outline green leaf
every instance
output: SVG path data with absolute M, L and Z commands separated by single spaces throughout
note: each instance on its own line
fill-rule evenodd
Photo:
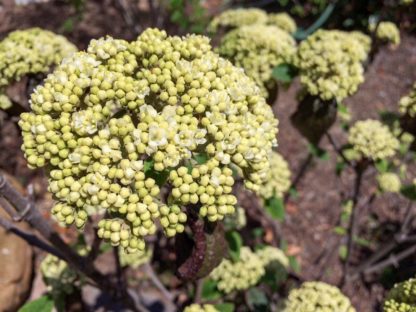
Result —
M 354 237 L 354 239 L 353 239 L 355 243 L 361 246 L 366 247 L 370 247 L 371 245 L 371 241 L 365 239 L 360 237 Z
M 345 228 L 340 226 L 336 226 L 334 229 L 334 232 L 339 235 L 344 235 L 346 234 L 346 230 Z
M 347 246 L 345 245 L 341 245 L 339 248 L 338 252 L 339 254 L 340 259 L 344 261 L 347 257 L 348 252 L 347 250 Z
M 267 213 L 275 219 L 281 221 L 283 221 L 285 216 L 285 209 L 283 199 L 278 197 L 274 196 L 266 200 L 265 205 L 265 209 Z
M 375 166 L 377 170 L 381 173 L 386 173 L 389 169 L 389 162 L 387 160 L 383 159 L 384 160 L 380 160 L 375 163 Z
M 252 288 L 248 290 L 247 295 L 247 302 L 249 306 L 253 307 L 254 311 L 262 312 L 263 311 L 268 311 L 268 306 L 269 302 L 264 292 L 258 288 Z
M 288 257 L 290 266 L 294 272 L 299 273 L 300 273 L 301 269 L 300 265 L 295 256 L 290 256 Z
M 311 154 L 316 157 L 322 160 L 327 160 L 329 159 L 329 155 L 328 152 L 323 149 L 322 150 L 319 146 L 312 144 L 308 144 L 308 148 Z
M 271 287 L 273 291 L 278 291 L 278 288 L 287 280 L 288 274 L 288 273 L 285 267 L 278 261 L 273 261 L 267 265 L 265 274 L 262 278 L 262 282 L 266 283 L 267 284 Z
M 406 185 L 401 188 L 401 194 L 407 198 L 413 201 L 416 201 L 416 185 L 414 184 L 409 184 L 411 185 Z
M 291 83 L 296 76 L 298 72 L 297 68 L 290 64 L 284 63 L 283 63 L 273 68 L 272 75 L 272 77 L 276 79 L 277 81 L 282 82 L 287 84 Z
M 240 252 L 243 242 L 241 237 L 239 233 L 235 231 L 230 232 L 226 233 L 226 238 L 228 242 L 229 249 L 229 253 L 231 257 L 234 262 L 239 260 L 240 258 Z
M 235 305 L 233 303 L 229 303 L 225 302 L 226 303 L 222 303 L 214 305 L 215 308 L 220 312 L 233 312 L 235 309 Z
M 206 280 L 205 279 L 203 283 L 201 295 L 202 299 L 207 300 L 216 300 L 220 298 L 221 298 L 222 294 L 218 291 L 217 286 L 217 282 L 209 279 Z
M 46 295 L 34 300 L 29 302 L 19 309 L 18 312 L 49 312 L 53 310 L 54 304 L 52 298 L 47 295 Z
M 202 153 L 194 155 L 194 157 L 193 157 L 197 163 L 201 165 L 202 164 L 206 163 L 207 162 L 209 158 L 207 153 Z
M 145 174 L 150 170 L 153 169 L 154 163 L 154 161 L 152 160 L 145 160 L 144 163 L 144 169 L 143 167 Z
M 258 227 L 256 229 L 255 227 L 252 231 L 253 236 L 256 238 L 261 238 L 264 234 L 264 230 L 262 228 Z
M 336 175 L 339 176 L 340 176 L 343 171 L 346 167 L 346 163 L 343 161 L 338 161 L 336 164 Z
M 295 187 L 291 187 L 289 190 L 290 197 L 296 199 L 299 197 L 299 194 Z

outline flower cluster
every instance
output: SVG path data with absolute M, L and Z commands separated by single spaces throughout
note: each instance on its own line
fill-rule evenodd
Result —
M 229 215 L 224 219 L 224 223 L 225 227 L 226 230 L 241 229 L 245 227 L 247 223 L 247 217 L 244 208 L 241 207 L 237 205 L 235 208 L 235 212 L 231 215 Z
M 309 94 L 319 97 L 324 100 L 330 100 L 335 99 L 339 101 L 356 92 L 359 86 L 364 80 L 362 63 L 367 57 L 366 48 L 356 36 L 346 32 L 338 31 L 318 30 L 299 45 L 297 56 L 295 59 L 295 65 L 299 68 L 301 83 Z
M 298 288 L 291 291 L 285 303 L 285 306 L 282 312 L 295 312 L 299 311 L 306 312 L 324 312 L 328 311 L 347 312 L 356 312 L 349 299 L 336 287 L 322 282 L 305 282 Z
M 252 78 L 261 89 L 264 96 L 267 96 L 268 90 L 272 90 L 275 82 L 272 76 L 272 71 L 274 67 L 282 63 L 291 63 L 296 51 L 296 44 L 293 38 L 286 32 L 275 26 L 269 26 L 260 24 L 240 27 L 226 34 L 222 39 L 218 48 L 219 54 L 229 60 L 235 65 L 243 68 L 247 75 Z
M 1 89 L 13 82 L 18 81 L 24 76 L 30 74 L 46 73 L 50 70 L 52 66 L 58 65 L 64 57 L 68 56 L 77 51 L 76 47 L 72 44 L 64 37 L 39 28 L 32 28 L 24 30 L 20 30 L 12 32 L 0 42 L 0 94 L 2 91 Z M 0 107 L 4 106 L 0 103 Z
M 272 14 L 268 14 L 268 16 L 267 23 L 270 25 L 274 25 L 287 32 L 291 34 L 292 34 L 296 31 L 297 27 L 296 22 L 286 13 L 270 13 Z
M 392 290 L 389 293 L 384 303 L 383 312 L 411 312 L 416 311 L 416 279 L 413 278 L 408 280 L 401 283 L 396 284 Z
M 211 221 L 221 220 L 226 215 L 234 212 L 235 198 L 231 193 L 234 182 L 230 165 L 240 167 L 247 188 L 257 191 L 266 178 L 269 167 L 269 155 L 276 144 L 277 122 L 255 83 L 241 70 L 211 51 L 208 38 L 202 36 L 170 37 L 163 31 L 148 28 L 133 43 L 108 37 L 92 41 L 86 52 L 79 52 L 66 59 L 47 78 L 42 86 L 37 87 L 31 97 L 32 113 L 23 113 L 19 122 L 23 136 L 23 148 L 30 168 L 47 167 L 49 176 L 49 188 L 57 202 L 52 211 L 59 221 L 82 228 L 87 219 L 89 209 L 96 207 L 104 208 L 108 216 L 99 223 L 99 236 L 132 252 L 145 249 L 143 237 L 156 231 L 155 220 L 159 219 L 168 237 L 183 231 L 186 214 L 180 210 L 183 205 L 193 204 L 198 213 Z M 160 188 L 168 184 L 167 204 L 162 204 L 159 196 Z M 205 164 L 199 164 L 194 160 L 201 154 L 209 158 Z
M 263 186 L 259 189 L 258 194 L 265 199 L 275 196 L 282 198 L 285 192 L 287 192 L 291 185 L 291 172 L 288 164 L 284 158 L 277 152 L 273 152 L 270 157 L 270 168 L 266 182 Z
M 263 262 L 259 256 L 247 247 L 242 247 L 240 251 L 240 257 L 239 261 L 235 262 L 227 259 L 223 259 L 219 266 L 214 269 L 210 274 L 210 277 L 214 280 L 218 282 L 217 286 L 219 290 L 227 294 L 236 290 L 243 290 L 255 285 L 265 273 Z
M 74 290 L 74 284 L 78 277 L 77 273 L 71 269 L 68 265 L 66 261 L 60 259 L 55 256 L 48 254 L 42 261 L 40 266 L 40 270 L 44 281 L 48 288 L 48 291 L 54 296 L 59 296 L 59 294 L 71 294 Z
M 348 33 L 350 36 L 360 42 L 364 49 L 366 54 L 368 55 L 371 49 L 372 44 L 372 40 L 370 36 L 367 35 L 362 32 L 358 31 L 352 31 Z
M 243 290 L 255 285 L 265 273 L 265 268 L 271 263 L 276 261 L 280 263 L 283 267 L 288 268 L 289 264 L 289 260 L 282 250 L 271 246 L 267 246 L 254 252 L 251 251 L 249 247 L 242 247 L 240 253 L 240 259 L 235 262 L 224 258 L 218 267 L 217 267 L 211 272 L 210 277 L 214 280 L 218 282 L 217 288 L 225 293 L 229 293 L 236 290 Z
M 399 112 L 402 114 L 407 115 L 412 118 L 416 118 L 416 85 L 415 83 L 412 89 L 408 95 L 401 98 L 399 102 Z
M 257 256 L 259 257 L 264 267 L 266 267 L 271 263 L 275 261 L 279 262 L 282 265 L 286 268 L 290 267 L 289 266 L 289 259 L 281 249 L 271 246 L 267 246 L 263 248 L 256 251 Z
M 383 125 L 380 121 L 368 119 L 369 120 L 360 121 L 356 122 L 349 130 L 348 141 L 352 146 L 353 150 L 359 154 L 360 158 L 366 158 L 375 161 L 384 159 L 395 155 L 396 152 L 399 147 L 399 141 L 394 136 L 386 125 Z
M 197 304 L 193 304 L 191 305 L 186 307 L 183 312 L 218 312 L 218 310 L 213 305 L 209 304 L 202 304 L 204 305 Z
M 231 29 L 239 27 L 246 25 L 261 24 L 266 24 L 268 18 L 267 13 L 262 10 L 254 8 L 247 9 L 233 9 L 227 10 L 215 17 L 211 22 L 209 26 L 209 32 L 217 32 L 220 28 L 227 29 Z
M 401 187 L 401 182 L 399 176 L 394 173 L 388 172 L 386 173 L 382 173 L 377 176 L 377 180 L 379 187 L 382 192 L 387 192 L 396 193 L 400 191 Z
M 4 94 L 1 94 L 0 92 L 0 109 L 5 110 L 11 107 L 12 105 L 12 103 L 9 97 Z
M 151 249 L 146 249 L 145 251 L 139 250 L 133 253 L 126 253 L 125 249 L 119 249 L 119 253 L 120 265 L 123 267 L 128 267 L 137 268 L 144 264 L 149 262 L 151 259 L 153 254 Z
M 376 31 L 376 38 L 383 42 L 390 43 L 395 46 L 399 45 L 400 43 L 400 31 L 397 26 L 397 25 L 392 22 L 384 21 L 386 22 L 380 22 L 377 28 L 377 24 L 370 24 L 369 29 L 370 27 L 370 31 Z

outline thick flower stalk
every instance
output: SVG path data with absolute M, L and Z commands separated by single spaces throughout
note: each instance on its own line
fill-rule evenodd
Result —
M 370 27 L 370 31 L 376 31 L 375 36 L 376 34 L 376 38 L 383 42 L 393 44 L 391 45 L 396 46 L 400 44 L 400 31 L 396 24 L 392 22 L 384 21 L 386 22 L 380 22 L 377 28 L 376 24 L 370 24 L 369 29 Z
M 377 180 L 379 188 L 382 192 L 386 192 L 397 193 L 400 191 L 401 187 L 401 181 L 398 175 L 394 173 L 388 172 L 386 173 L 382 173 L 377 176 Z
M 278 27 L 283 30 L 291 34 L 292 34 L 296 31 L 297 27 L 296 23 L 292 17 L 286 13 L 272 13 L 267 15 L 267 22 L 269 25 L 273 25 Z
M 29 74 L 48 73 L 52 67 L 57 65 L 61 62 L 63 58 L 69 56 L 77 51 L 76 47 L 64 37 L 53 33 L 49 31 L 38 28 L 31 28 L 24 30 L 19 30 L 12 32 L 0 42 L 0 95 L 4 97 L 1 93 L 4 93 L 4 88 L 13 82 L 18 81 L 23 77 Z M 0 104 L 0 108 L 4 108 L 6 100 L 2 99 Z
M 270 169 L 268 172 L 266 181 L 260 189 L 259 188 L 258 194 L 265 199 L 275 196 L 282 198 L 284 194 L 288 191 L 291 185 L 291 172 L 288 164 L 286 160 L 277 152 L 273 152 L 270 156 Z
M 282 312 L 333 312 L 356 312 L 355 308 L 352 306 L 350 301 L 337 287 L 321 282 L 305 282 L 298 288 L 291 291 L 285 303 L 285 306 Z
M 411 119 L 416 117 L 416 84 L 414 84 L 409 94 L 401 98 L 399 102 L 399 112 L 404 115 L 408 115 Z
M 253 252 L 247 247 L 242 247 L 240 251 L 240 257 L 239 261 L 234 262 L 231 260 L 223 259 L 220 265 L 211 272 L 210 277 L 214 280 L 218 282 L 217 286 L 219 290 L 227 294 L 236 291 L 247 289 L 255 285 L 265 273 L 264 265 L 261 259 L 257 254 Z
M 241 70 L 211 51 L 209 39 L 202 36 L 170 37 L 163 31 L 148 28 L 133 43 L 109 37 L 91 41 L 87 52 L 80 52 L 64 60 L 31 96 L 32 113 L 23 113 L 19 122 L 23 136 L 23 149 L 30 168 L 46 167 L 49 177 L 49 188 L 57 202 L 51 211 L 59 221 L 82 228 L 87 220 L 88 210 L 99 207 L 106 209 L 106 217 L 99 222 L 98 235 L 132 252 L 145 249 L 144 237 L 156 231 L 156 219 L 159 219 L 168 237 L 183 231 L 187 217 L 182 207 L 187 205 L 210 221 L 217 221 L 234 212 L 236 198 L 231 193 L 234 182 L 230 165 L 238 166 L 243 172 L 245 185 L 256 192 L 266 179 L 269 166 L 269 155 L 276 144 L 277 122 L 256 85 Z M 161 201 L 159 189 L 167 185 L 166 204 Z M 207 163 L 199 164 L 193 159 L 202 154 L 207 156 Z
M 401 283 L 396 284 L 393 288 L 389 293 L 384 303 L 383 312 L 412 312 L 416 311 L 416 279 L 413 278 L 408 280 Z
M 295 59 L 295 64 L 299 69 L 301 82 L 307 93 L 314 96 L 318 96 L 323 100 L 331 100 L 335 99 L 339 101 L 351 95 L 357 91 L 358 87 L 364 80 L 362 63 L 367 57 L 366 48 L 356 36 L 346 32 L 338 31 L 318 30 L 299 45 L 297 56 Z
M 272 71 L 274 67 L 282 63 L 291 63 L 296 52 L 296 44 L 293 38 L 286 32 L 275 26 L 259 25 L 252 25 L 238 28 L 230 32 L 223 37 L 218 48 L 218 53 L 229 60 L 235 65 L 244 68 L 245 73 L 254 80 L 261 89 L 263 96 L 267 96 L 269 91 L 274 89 L 275 81 L 272 77 Z
M 266 24 L 268 18 L 266 13 L 262 10 L 254 8 L 247 9 L 233 9 L 227 10 L 223 12 L 214 18 L 211 22 L 208 28 L 210 32 L 216 32 L 221 28 L 227 30 L 247 25 L 262 24 Z
M 352 146 L 354 152 L 358 153 L 358 158 L 365 158 L 374 161 L 385 159 L 395 155 L 396 152 L 399 147 L 399 141 L 394 136 L 386 125 L 383 125 L 380 121 L 368 119 L 369 120 L 360 121 L 356 122 L 349 130 L 348 141 Z
M 185 312 L 218 312 L 218 310 L 213 305 L 209 304 L 202 304 L 204 305 L 197 304 L 193 304 L 188 306 L 182 311 Z

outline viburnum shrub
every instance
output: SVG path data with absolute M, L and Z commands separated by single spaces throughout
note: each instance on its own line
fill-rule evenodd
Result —
M 49 31 L 38 28 L 31 28 L 24 30 L 19 30 L 9 33 L 0 43 L 0 108 L 5 109 L 10 107 L 11 103 L 4 94 L 6 87 L 14 82 L 18 81 L 23 77 L 30 74 L 48 73 L 52 67 L 58 65 L 64 57 L 71 55 L 77 51 L 76 47 L 64 37 Z
M 301 285 L 300 288 L 294 289 L 290 292 L 286 301 L 285 299 L 283 312 L 295 312 L 299 311 L 306 312 L 324 312 L 328 311 L 347 312 L 356 312 L 349 299 L 336 287 L 322 282 L 314 282 L 306 282 Z
M 163 30 L 147 29 L 135 41 L 129 42 L 109 37 L 91 41 L 87 51 L 77 53 L 63 61 L 31 95 L 31 112 L 22 114 L 19 123 L 22 130 L 24 152 L 30 168 L 45 167 L 49 177 L 49 189 L 57 202 L 51 212 L 62 223 L 82 228 L 86 223 L 89 209 L 105 208 L 105 215 L 98 225 L 98 235 L 129 252 L 145 249 L 144 237 L 155 232 L 158 218 L 168 237 L 184 231 L 184 224 L 187 219 L 186 207 L 212 223 L 235 211 L 236 197 L 231 193 L 234 182 L 232 165 L 241 170 L 245 186 L 256 192 L 267 178 L 272 147 L 276 145 L 277 121 L 255 83 L 238 68 L 212 51 L 208 38 L 202 36 L 170 37 Z M 163 199 L 160 191 L 164 186 Z
M 229 32 L 222 38 L 217 51 L 220 55 L 229 60 L 235 65 L 244 68 L 246 74 L 254 80 L 261 89 L 263 96 L 267 97 L 275 88 L 276 82 L 272 77 L 272 71 L 275 66 L 284 63 L 291 63 L 296 52 L 296 44 L 294 39 L 285 31 L 275 26 L 271 26 L 259 24 L 257 25 L 243 26 Z
M 416 311 L 416 278 L 412 278 L 408 280 L 401 283 L 396 284 L 390 291 L 388 295 L 385 300 L 383 310 L 385 312 L 411 312 Z

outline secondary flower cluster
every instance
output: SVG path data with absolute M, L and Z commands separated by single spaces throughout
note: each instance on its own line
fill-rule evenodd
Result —
M 341 292 L 337 287 L 321 282 L 305 282 L 299 288 L 291 290 L 288 297 L 285 302 L 285 306 L 282 312 L 296 312 L 300 311 L 305 312 L 324 312 L 328 311 L 347 312 L 354 312 L 356 311 L 347 297 L 341 293 Z
M 396 25 L 392 22 L 384 21 L 386 22 L 380 22 L 378 26 L 378 27 L 374 24 L 370 24 L 370 31 L 376 31 L 376 38 L 383 42 L 390 43 L 395 46 L 400 44 L 400 31 Z
M 182 205 L 197 204 L 201 216 L 207 216 L 208 220 L 215 221 L 234 211 L 235 197 L 230 194 L 234 182 L 229 164 L 233 164 L 241 169 L 247 187 L 256 192 L 266 179 L 269 166 L 269 155 L 276 144 L 277 122 L 256 85 L 241 70 L 211 51 L 208 38 L 202 36 L 170 37 L 163 31 L 149 28 L 141 34 L 136 41 L 130 42 L 109 37 L 91 41 L 87 52 L 79 52 L 64 61 L 31 96 L 32 113 L 23 113 L 19 122 L 23 136 L 23 149 L 30 167 L 47 167 L 49 176 L 49 188 L 58 202 L 52 210 L 58 220 L 67 224 L 75 223 L 79 229 L 84 225 L 90 208 L 105 208 L 108 216 L 100 222 L 98 234 L 131 252 L 144 249 L 143 237 L 156 231 L 155 219 L 159 219 L 168 237 L 183 231 L 186 214 L 180 210 Z M 170 184 L 167 205 L 161 203 L 159 197 L 160 187 Z M 206 164 L 199 164 L 193 159 L 202 154 L 208 157 Z M 167 181 L 159 178 L 167 176 Z
M 13 82 L 18 81 L 24 76 L 29 74 L 46 73 L 50 70 L 52 66 L 59 64 L 64 57 L 68 56 L 77 51 L 76 47 L 72 44 L 64 37 L 39 28 L 32 28 L 24 30 L 20 30 L 12 32 L 0 42 L 0 93 L 2 93 L 2 89 Z M 0 107 L 5 106 L 3 101 Z
M 296 52 L 296 44 L 291 35 L 278 27 L 259 24 L 240 27 L 226 34 L 222 39 L 218 48 L 219 54 L 229 60 L 235 65 L 243 68 L 247 75 L 252 78 L 261 89 L 264 96 L 267 96 L 269 90 L 273 89 L 275 82 L 272 76 L 272 71 L 274 67 L 282 63 L 291 63 Z
M 213 305 L 209 304 L 202 304 L 204 305 L 197 304 L 193 304 L 191 305 L 186 307 L 183 312 L 218 312 L 218 310 Z
M 401 98 L 399 104 L 399 112 L 402 114 L 407 115 L 412 118 L 416 118 L 416 84 L 414 84 L 412 89 L 408 95 Z
M 214 280 L 218 282 L 217 286 L 219 290 L 227 294 L 233 291 L 237 291 L 247 289 L 256 284 L 265 273 L 265 269 L 271 262 L 276 261 L 280 262 L 286 269 L 290 263 L 288 259 L 281 250 L 270 246 L 268 246 L 255 252 L 251 251 L 249 247 L 242 247 L 240 251 L 240 259 L 235 262 L 224 258 L 218 267 L 217 267 L 211 272 L 210 277 Z
M 296 22 L 286 13 L 270 13 L 272 14 L 268 14 L 268 16 L 267 23 L 270 25 L 274 25 L 287 32 L 291 34 L 292 34 L 296 31 L 297 27 Z
M 389 293 L 384 303 L 383 312 L 412 312 L 416 310 L 416 279 L 413 278 L 408 280 L 401 283 L 396 284 L 392 290 Z
M 388 172 L 386 173 L 382 173 L 377 176 L 377 180 L 379 187 L 382 192 L 387 192 L 396 193 L 400 191 L 401 187 L 401 182 L 399 176 L 394 173 Z
M 125 249 L 119 249 L 119 253 L 120 265 L 123 267 L 128 267 L 137 268 L 146 263 L 150 262 L 152 255 L 153 254 L 151 249 L 146 249 L 145 251 L 139 250 L 133 253 L 126 253 Z
M 317 96 L 324 100 L 330 100 L 335 99 L 339 101 L 356 92 L 359 86 L 364 80 L 362 63 L 367 57 L 367 52 L 368 48 L 358 39 L 356 34 L 333 30 L 318 30 L 299 45 L 297 56 L 295 59 L 295 64 L 299 69 L 301 83 L 309 94 Z
M 297 27 L 295 21 L 286 13 L 273 13 L 269 14 L 261 9 L 254 8 L 244 9 L 241 8 L 237 9 L 232 9 L 224 11 L 212 20 L 209 26 L 209 32 L 216 32 L 221 28 L 227 31 L 239 27 L 251 25 L 265 25 L 267 24 L 276 26 L 285 31 L 291 34 L 295 32 Z
M 349 130 L 348 141 L 352 146 L 354 151 L 358 153 L 360 158 L 366 158 L 375 161 L 384 159 L 395 155 L 396 152 L 399 147 L 399 141 L 394 136 L 386 125 L 383 125 L 380 121 L 368 119 L 369 120 L 360 121 L 356 122 Z
M 265 199 L 275 196 L 282 198 L 285 192 L 287 192 L 290 187 L 291 183 L 291 172 L 288 164 L 286 160 L 277 152 L 273 152 L 270 157 L 270 169 L 268 172 L 268 176 L 265 184 L 259 189 L 258 194 Z
M 71 294 L 74 290 L 74 284 L 78 277 L 77 273 L 71 269 L 66 261 L 60 259 L 55 256 L 48 254 L 42 261 L 40 266 L 40 270 L 44 281 L 47 286 L 48 290 L 53 297 L 57 297 L 61 294 Z
M 233 9 L 227 10 L 223 12 L 214 18 L 211 22 L 209 26 L 209 32 L 215 32 L 222 28 L 227 30 L 239 27 L 246 25 L 261 24 L 266 24 L 268 18 L 267 13 L 262 10 L 254 8 L 248 9 Z

